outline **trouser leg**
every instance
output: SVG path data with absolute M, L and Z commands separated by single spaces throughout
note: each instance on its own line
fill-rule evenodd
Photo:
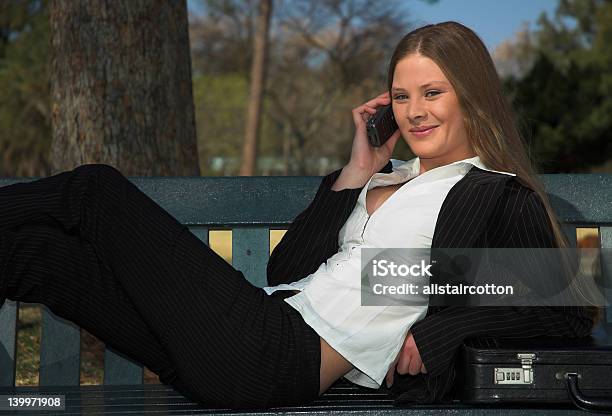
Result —
M 120 285 L 116 281 L 108 267 L 97 255 L 95 248 L 77 235 L 69 234 L 53 224 L 37 223 L 21 225 L 13 229 L 0 232 L 0 276 L 5 276 L 6 283 L 3 294 L 0 289 L 0 305 L 5 297 L 12 300 L 45 304 L 55 314 L 76 323 L 93 334 L 107 345 L 144 365 L 159 376 L 162 383 L 169 383 L 174 379 L 175 373 L 168 358 L 159 341 L 148 328 Z
M 267 296 L 264 291 L 248 283 L 244 277 L 115 169 L 107 165 L 84 165 L 73 170 L 29 183 L 0 188 L 0 230 L 40 221 L 50 221 L 59 225 L 68 233 L 76 233 L 94 247 L 98 256 L 104 260 L 146 324 L 168 354 L 177 374 L 173 384 L 186 395 L 209 405 L 240 408 L 302 403 L 317 397 L 319 384 L 320 347 L 318 335 L 304 323 L 298 313 L 281 300 Z

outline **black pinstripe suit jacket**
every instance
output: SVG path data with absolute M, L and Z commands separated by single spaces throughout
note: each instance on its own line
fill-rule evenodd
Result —
M 427 403 L 440 400 L 451 390 L 455 376 L 454 358 L 464 339 L 473 336 L 493 336 L 516 337 L 553 336 L 576 337 L 588 336 L 591 331 L 591 319 L 586 310 L 578 307 L 478 307 L 451 306 L 447 307 L 430 307 L 425 318 L 412 326 L 411 331 L 428 373 L 415 376 L 396 374 L 392 391 L 399 401 L 412 401 Z M 431 248 L 508 247 L 556 247 L 552 231 L 544 206 L 536 193 L 522 184 L 517 178 L 472 167 L 470 171 L 451 189 L 441 207 L 436 224 Z M 338 233 L 353 210 L 362 188 L 332 191 L 331 187 L 342 170 L 337 170 L 324 177 L 314 199 L 306 209 L 297 216 L 271 255 L 267 268 L 267 279 L 270 286 L 296 281 L 312 273 L 331 256 L 338 251 Z M 380 172 L 391 173 L 391 161 Z

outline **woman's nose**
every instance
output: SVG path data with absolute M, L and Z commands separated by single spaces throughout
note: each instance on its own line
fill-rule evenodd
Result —
M 416 99 L 410 102 L 407 107 L 407 117 L 412 121 L 419 120 L 425 118 L 427 113 L 425 107 L 421 101 Z

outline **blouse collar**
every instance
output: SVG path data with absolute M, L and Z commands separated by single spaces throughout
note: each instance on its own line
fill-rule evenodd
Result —
M 410 177 L 414 177 L 419 175 L 420 167 L 420 161 L 419 156 L 404 162 L 396 159 L 391 159 L 393 171 L 398 173 L 407 178 Z M 475 166 L 482 170 L 514 176 L 517 174 L 502 171 L 498 171 L 490 169 L 484 165 L 478 156 L 454 162 L 449 164 L 435 168 L 436 169 L 447 167 L 447 166 L 460 165 L 471 168 L 471 166 Z

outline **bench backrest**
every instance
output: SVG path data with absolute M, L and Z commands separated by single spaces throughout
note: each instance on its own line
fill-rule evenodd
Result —
M 131 181 L 163 207 L 207 244 L 209 229 L 232 229 L 232 265 L 238 269 L 256 286 L 266 286 L 266 266 L 269 255 L 270 229 L 284 229 L 312 201 L 322 177 L 157 177 L 153 178 L 131 177 Z M 576 227 L 598 227 L 601 248 L 612 248 L 612 174 L 566 174 L 562 175 L 541 175 L 552 204 L 571 242 L 576 245 Z M 79 385 L 80 332 L 77 326 L 56 316 L 44 306 L 43 311 L 40 356 L 40 385 Z M 15 380 L 17 302 L 7 301 L 0 312 L 0 386 L 14 386 Z M 107 347 L 104 359 L 104 384 L 140 384 L 143 380 L 143 367 Z M 612 258 L 601 256 L 601 270 L 608 282 L 612 282 Z M 0 178 L 0 186 L 37 178 Z M 604 329 L 612 325 L 612 308 L 607 308 L 603 324 Z M 608 284 L 606 298 L 612 301 L 612 285 Z

